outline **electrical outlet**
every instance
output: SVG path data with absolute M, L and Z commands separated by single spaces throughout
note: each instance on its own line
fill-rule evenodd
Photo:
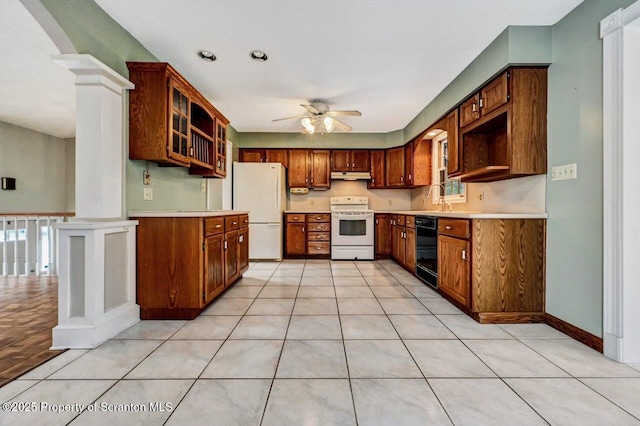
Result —
M 149 170 L 144 170 L 143 173 L 143 184 L 145 185 L 149 185 L 151 182 L 151 178 Z
M 553 181 L 562 180 L 577 179 L 577 163 L 568 164 L 554 167 L 553 167 L 551 171 L 551 180 Z
M 388 201 L 388 205 L 391 206 L 392 206 L 392 201 L 390 198 Z
M 310 200 L 310 204 L 312 207 L 315 203 L 314 200 Z
M 484 201 L 484 192 L 479 192 L 477 196 L 477 200 L 481 203 L 485 202 Z
M 207 186 L 207 184 L 205 180 L 204 179 L 201 181 L 200 188 L 201 192 L 206 192 Z
M 152 188 L 144 188 L 144 192 L 143 199 L 147 201 L 153 200 L 153 192 Z

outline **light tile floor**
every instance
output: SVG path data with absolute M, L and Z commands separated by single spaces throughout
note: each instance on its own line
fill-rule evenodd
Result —
M 68 424 L 269 425 L 501 425 L 505 424 L 602 425 L 640 425 L 640 365 L 628 366 L 614 362 L 546 325 L 479 325 L 392 262 L 315 261 L 256 262 L 237 284 L 193 321 L 143 321 L 91 351 L 71 350 L 1 388 L 0 402 L 15 402 L 14 407 L 32 407 L 36 411 L 0 413 L 0 425 Z M 77 406 L 63 404 L 81 404 L 89 407 L 80 413 Z

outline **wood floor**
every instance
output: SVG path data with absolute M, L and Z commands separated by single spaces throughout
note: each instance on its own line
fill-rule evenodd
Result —
M 58 282 L 57 277 L 38 276 L 6 277 L 0 276 L 0 387 L 46 361 L 58 355 L 64 351 L 50 351 L 52 329 L 57 323 L 57 314 Z

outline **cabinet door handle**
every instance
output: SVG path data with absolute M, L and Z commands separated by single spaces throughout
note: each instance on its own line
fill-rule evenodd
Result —
M 477 107 L 476 103 L 473 103 L 472 106 L 472 112 L 477 112 Z
M 309 182 L 308 181 L 308 178 L 305 177 L 305 183 Z
M 312 179 L 311 177 L 311 183 L 315 182 L 314 181 L 313 177 Z
M 451 226 L 447 226 L 449 225 L 445 226 L 446 231 L 447 230 L 451 230 Z
M 400 181 L 403 182 L 404 180 L 404 176 L 400 176 Z
M 220 228 L 223 226 L 219 224 L 215 226 L 216 230 L 218 228 Z
M 234 221 L 233 220 L 232 225 L 236 225 L 237 223 L 238 222 Z
M 297 217 L 292 218 L 295 220 L 296 220 L 300 219 Z
M 375 178 L 372 178 L 371 182 L 373 183 L 371 184 L 375 184 Z
M 379 220 L 377 218 L 375 221 L 376 224 L 379 224 Z
M 466 253 L 467 251 L 466 250 L 462 250 L 462 259 L 466 261 L 467 259 L 467 253 Z
M 305 227 L 302 227 L 302 231 L 304 234 L 305 230 Z
M 352 169 L 355 168 L 355 162 L 354 164 L 352 161 L 351 166 Z
M 482 108 L 483 108 L 483 98 L 480 98 L 479 101 L 479 107 Z
M 227 240 L 224 240 L 224 250 L 227 250 Z

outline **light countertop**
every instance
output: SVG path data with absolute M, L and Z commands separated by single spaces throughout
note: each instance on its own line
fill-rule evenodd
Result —
M 374 210 L 375 213 L 380 214 L 395 214 L 421 216 L 430 216 L 455 218 L 478 219 L 544 219 L 548 218 L 548 214 L 546 212 L 540 213 L 515 213 L 493 212 L 463 211 L 450 211 L 446 212 L 434 211 L 406 211 Z M 332 213 L 329 211 L 294 210 L 293 210 L 288 210 L 284 213 L 301 214 L 317 214 Z
M 178 210 L 162 210 L 158 211 L 131 211 L 127 214 L 130 218 L 147 217 L 209 217 L 224 216 L 244 214 L 249 214 L 249 211 L 223 210 L 208 210 L 192 211 L 184 210 L 186 211 Z

